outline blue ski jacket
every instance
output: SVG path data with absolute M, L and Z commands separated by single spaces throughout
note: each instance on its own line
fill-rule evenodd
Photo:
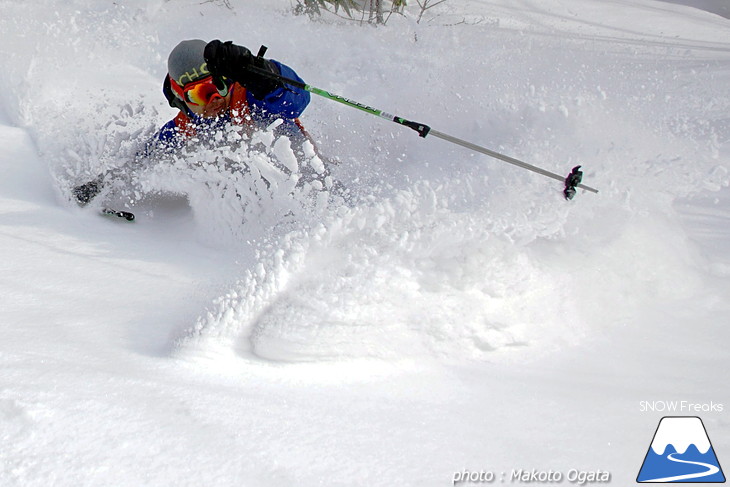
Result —
M 158 132 L 155 138 L 155 145 L 159 147 L 172 148 L 180 147 L 189 137 L 197 135 L 201 128 L 212 129 L 230 123 L 249 126 L 253 128 L 263 128 L 278 118 L 285 122 L 278 128 L 279 133 L 296 137 L 306 134 L 298 118 L 310 102 L 310 93 L 302 89 L 287 85 L 279 87 L 261 99 L 255 97 L 239 83 L 233 83 L 231 90 L 231 102 L 224 116 L 213 119 L 208 119 L 199 116 L 188 109 L 179 112 L 177 116 L 165 124 Z M 282 76 L 302 82 L 304 82 L 293 69 L 275 60 L 270 60 Z

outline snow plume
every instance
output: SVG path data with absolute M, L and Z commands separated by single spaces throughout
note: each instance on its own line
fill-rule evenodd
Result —
M 132 172 L 138 169 L 136 161 L 138 152 L 144 148 L 146 141 L 153 137 L 156 127 L 153 116 L 149 114 L 151 110 L 147 109 L 140 103 L 115 106 L 105 102 L 100 102 L 95 107 L 96 118 L 79 118 L 74 124 L 58 124 L 56 119 L 46 124 L 39 122 L 38 127 L 42 134 L 41 151 L 57 184 L 58 190 L 63 199 L 68 199 L 73 187 L 90 181 L 103 174 L 115 174 L 105 179 L 110 186 L 105 191 L 105 196 L 112 196 L 128 205 L 129 182 Z
M 34 140 L 41 156 L 49 165 L 63 200 L 67 198 L 69 187 L 89 180 L 103 171 L 128 163 L 139 146 L 160 122 L 159 111 L 167 109 L 159 93 L 161 81 L 149 73 L 148 68 L 159 61 L 156 36 L 145 31 L 152 7 L 141 2 L 95 2 L 79 1 L 60 4 L 4 2 L 0 29 L 4 32 L 27 32 L 33 35 L 9 36 L 0 47 L 0 52 L 7 61 L 0 75 L 0 81 L 7 89 L 0 97 L 8 117 L 14 124 L 27 128 Z
M 217 245 L 224 243 L 236 246 L 277 232 L 276 228 L 287 228 L 295 223 L 305 226 L 318 211 L 341 198 L 329 190 L 333 188 L 333 180 L 310 142 L 305 140 L 295 151 L 289 138 L 274 134 L 280 120 L 265 129 L 249 135 L 244 127 L 227 124 L 194 138 L 181 150 L 163 157 L 147 169 L 138 171 L 134 180 L 138 199 L 149 193 L 173 193 L 185 195 L 193 211 L 201 238 Z
M 422 181 L 387 198 L 371 198 L 352 207 L 335 206 L 320 214 L 320 223 L 266 239 L 257 245 L 256 260 L 230 292 L 219 298 L 179 345 L 182 354 L 236 355 L 284 361 L 374 358 L 392 360 L 435 357 L 447 360 L 493 358 L 511 349 L 521 349 L 542 338 L 549 327 L 551 337 L 564 336 L 568 342 L 578 335 L 569 299 L 555 299 L 555 290 L 563 286 L 530 259 L 524 248 L 495 230 L 501 224 L 483 213 L 459 211 L 450 199 L 465 187 L 462 180 L 436 186 Z M 547 338 L 540 346 L 548 349 L 557 342 Z
M 131 170 L 137 155 L 154 134 L 160 123 L 160 103 L 153 94 L 144 89 L 130 97 L 130 89 L 121 88 L 123 83 L 132 83 L 137 86 L 146 86 L 150 76 L 129 67 L 114 66 L 92 75 L 91 68 L 74 64 L 70 59 L 70 68 L 46 74 L 47 65 L 35 69 L 44 72 L 34 78 L 33 87 L 20 101 L 23 112 L 24 123 L 30 124 L 29 130 L 35 141 L 40 155 L 48 164 L 50 172 L 56 182 L 60 199 L 68 200 L 71 188 L 89 181 L 104 173 L 122 168 L 121 174 Z
M 442 171 L 421 161 L 411 162 L 420 175 L 398 180 L 398 190 L 356 187 L 357 194 L 370 194 L 351 206 L 331 205 L 294 224 L 281 225 L 265 239 L 253 238 L 267 233 L 249 233 L 255 253 L 237 284 L 212 304 L 180 343 L 179 354 L 286 361 L 347 360 L 357 358 L 392 360 L 520 360 L 592 337 L 633 318 L 650 300 L 658 307 L 686 296 L 701 297 L 703 292 L 696 274 L 697 256 L 687 236 L 674 230 L 681 223 L 673 201 L 727 186 L 726 146 L 718 135 L 723 129 L 720 109 L 704 122 L 689 123 L 681 114 L 712 94 L 696 89 L 696 98 L 683 98 L 681 104 L 659 102 L 653 97 L 629 99 L 625 107 L 607 102 L 598 90 L 590 104 L 581 99 L 565 102 L 566 109 L 552 114 L 547 142 L 529 132 L 504 151 L 559 171 L 575 164 L 560 163 L 554 140 L 576 139 L 570 150 L 576 161 L 586 161 L 587 178 L 602 190 L 598 196 L 580 194 L 575 202 L 567 203 L 560 196 L 560 186 L 494 161 L 441 160 Z M 263 206 L 256 213 L 268 225 L 291 210 L 282 205 L 269 218 Z M 538 119 L 537 111 L 523 111 L 526 124 Z M 275 143 L 257 157 L 275 157 Z M 626 259 L 627 249 L 640 259 Z

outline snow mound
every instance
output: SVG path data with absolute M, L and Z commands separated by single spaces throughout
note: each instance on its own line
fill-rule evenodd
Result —
M 528 257 L 521 247 L 496 230 L 497 222 L 486 213 L 462 211 L 450 200 L 464 181 L 437 186 L 425 181 L 381 199 L 373 197 L 352 206 L 330 206 L 319 213 L 321 221 L 265 240 L 257 246 L 256 265 L 199 320 L 180 346 L 180 351 L 227 350 L 237 355 L 283 361 L 372 358 L 396 360 L 430 356 L 448 360 L 481 359 L 540 340 L 544 349 L 579 335 L 569 300 L 555 297 L 562 284 Z

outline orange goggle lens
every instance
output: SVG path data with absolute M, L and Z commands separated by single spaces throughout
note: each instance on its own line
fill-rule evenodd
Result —
M 205 106 L 215 98 L 224 96 L 228 93 L 220 93 L 214 83 L 212 77 L 208 77 L 187 85 L 183 89 L 173 80 L 171 80 L 171 86 L 174 92 L 189 105 Z

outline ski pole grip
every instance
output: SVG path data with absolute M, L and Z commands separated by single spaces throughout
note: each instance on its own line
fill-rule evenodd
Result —
M 420 137 L 425 138 L 431 130 L 430 126 L 416 122 L 415 122 L 400 118 L 395 118 L 394 122 L 395 121 L 400 124 L 408 127 L 414 130 L 418 133 Z

